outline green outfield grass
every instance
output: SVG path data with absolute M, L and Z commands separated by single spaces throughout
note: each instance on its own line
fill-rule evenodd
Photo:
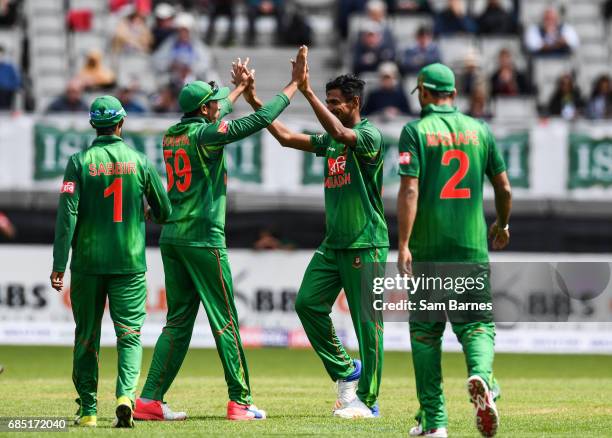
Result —
M 170 435 L 216 436 L 303 435 L 334 435 L 338 436 L 371 435 L 406 436 L 417 406 L 410 353 L 387 352 L 385 356 L 385 368 L 380 400 L 382 418 L 375 420 L 342 420 L 331 417 L 331 407 L 335 399 L 334 386 L 328 379 L 317 357 L 310 350 L 255 349 L 247 351 L 256 405 L 268 411 L 269 419 L 265 421 L 235 423 L 224 420 L 227 395 L 219 360 L 214 350 L 193 349 L 189 353 L 182 369 L 166 399 L 174 409 L 187 411 L 190 418 L 186 422 L 168 423 L 138 423 L 133 431 L 110 429 L 114 408 L 114 383 L 116 356 L 114 349 L 106 348 L 101 353 L 98 424 L 96 431 L 71 427 L 69 432 L 87 435 L 125 433 L 137 436 Z M 496 358 L 495 370 L 502 387 L 502 399 L 497 403 L 502 417 L 499 435 L 511 437 L 612 436 L 612 356 L 527 355 L 499 354 Z M 59 347 L 14 347 L 0 346 L 0 362 L 6 369 L 0 376 L 0 417 L 72 416 L 76 408 L 74 390 L 71 380 L 71 349 Z M 449 432 L 455 437 L 478 437 L 473 422 L 472 409 L 465 391 L 465 366 L 461 354 L 445 354 L 443 360 L 446 394 L 450 419 Z M 143 365 L 148 368 L 152 350 L 146 349 Z M 141 389 L 146 373 L 146 367 L 139 384 Z M 13 434 L 25 438 L 33 434 Z

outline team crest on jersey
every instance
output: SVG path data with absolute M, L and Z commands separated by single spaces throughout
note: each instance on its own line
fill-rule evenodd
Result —
M 346 155 L 341 155 L 335 159 L 333 158 L 328 158 L 328 162 L 329 176 L 339 175 L 344 174 L 346 166 Z
M 402 165 L 409 165 L 411 162 L 411 156 L 410 152 L 401 152 L 399 156 L 399 164 Z
M 354 259 L 353 264 L 352 262 L 352 267 L 356 269 L 360 269 L 362 266 L 362 262 L 360 256 L 356 256 Z
M 75 188 L 75 183 L 70 181 L 64 181 L 61 188 L 60 193 L 63 193 L 74 194 Z
M 219 126 L 217 131 L 220 133 L 225 134 L 227 133 L 229 126 L 229 122 L 225 121 L 222 121 Z

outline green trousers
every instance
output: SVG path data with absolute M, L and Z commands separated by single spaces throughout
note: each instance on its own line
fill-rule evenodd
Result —
M 414 418 L 422 424 L 424 430 L 428 430 L 447 426 L 448 421 L 442 384 L 441 359 L 441 352 L 442 338 L 446 322 L 422 322 L 410 321 L 411 344 L 415 375 L 417 395 L 421 407 Z M 492 389 L 497 386 L 493 376 L 495 326 L 493 322 L 473 322 L 469 323 L 452 323 L 452 328 L 462 346 L 466 361 L 468 376 L 479 375 Z
M 452 329 L 462 346 L 466 362 L 468 376 L 479 375 L 494 392 L 499 392 L 493 373 L 495 329 L 492 310 L 449 310 L 449 300 L 456 300 L 459 304 L 482 303 L 491 303 L 490 272 L 488 263 L 467 262 L 463 263 L 431 263 L 414 263 L 413 268 L 416 277 L 422 275 L 428 278 L 461 279 L 473 279 L 475 285 L 479 280 L 482 286 L 471 290 L 454 289 L 449 290 L 437 288 L 421 290 L 409 298 L 417 302 L 424 298 L 429 303 L 444 303 L 446 311 L 418 310 L 410 313 L 410 333 L 417 394 L 420 406 L 415 418 L 422 424 L 424 431 L 447 426 L 448 421 L 442 384 L 441 361 L 441 353 L 442 339 L 447 320 L 451 322 Z
M 296 299 L 295 308 L 310 342 L 313 348 L 321 359 L 330 377 L 334 381 L 344 379 L 353 373 L 354 366 L 351 358 L 336 335 L 330 315 L 334 303 L 342 288 L 345 292 L 359 346 L 362 371 L 357 392 L 358 398 L 371 408 L 376 403 L 381 382 L 383 359 L 383 329 L 382 312 L 374 310 L 373 303 L 375 296 L 372 292 L 372 281 L 374 276 L 383 276 L 388 248 L 374 248 L 337 250 L 321 247 L 315 253 L 307 268 Z
M 226 249 L 218 249 L 161 244 L 161 251 L 165 274 L 166 294 L 168 309 L 167 322 L 156 344 L 151 365 L 146 382 L 142 392 L 142 397 L 155 400 L 163 400 L 178 372 L 187 353 L 200 303 L 204 305 L 224 371 L 230 400 L 243 404 L 251 404 L 252 400 L 247 365 L 240 336 L 237 314 L 234 299 L 231 273 Z
M 71 272 L 71 299 L 73 316 L 76 324 L 73 360 L 73 381 L 79 397 L 80 416 L 96 415 L 97 409 L 98 364 L 101 328 L 101 323 L 107 298 L 109 303 L 110 313 L 117 338 L 118 364 L 118 375 L 116 385 L 116 397 L 127 396 L 133 401 L 140 373 L 142 357 L 142 348 L 140 338 L 140 331 L 146 315 L 145 305 L 146 299 L 146 285 L 144 273 L 124 275 L 89 275 Z

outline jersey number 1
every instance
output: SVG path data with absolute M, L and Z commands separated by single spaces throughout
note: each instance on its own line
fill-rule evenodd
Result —
M 467 154 L 460 150 L 455 149 L 453 150 L 449 150 L 444 153 L 442 157 L 442 165 L 448 166 L 453 159 L 459 160 L 459 168 L 450 178 L 444 186 L 440 194 L 440 199 L 469 199 L 471 196 L 471 192 L 469 188 L 457 188 L 457 186 L 466 175 L 469 169 L 469 158 Z
M 104 191 L 104 198 L 111 196 L 113 196 L 113 222 L 122 222 L 122 178 L 116 178 Z

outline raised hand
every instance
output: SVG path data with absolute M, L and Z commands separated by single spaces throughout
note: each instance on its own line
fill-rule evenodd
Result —
M 299 49 L 295 60 L 291 59 L 292 67 L 292 81 L 298 84 L 298 89 L 303 91 L 309 88 L 307 54 L 308 56 L 308 47 L 303 45 Z
M 231 77 L 232 76 L 231 82 L 237 87 L 241 87 L 242 86 L 246 88 L 251 80 L 250 76 L 250 72 L 248 68 L 248 64 L 251 59 L 247 57 L 244 64 L 239 57 L 235 62 L 232 63 Z
M 255 70 L 253 69 L 249 72 L 249 79 L 248 84 L 243 94 L 246 101 L 248 103 L 252 106 L 257 104 L 258 100 L 256 95 L 255 80 Z

